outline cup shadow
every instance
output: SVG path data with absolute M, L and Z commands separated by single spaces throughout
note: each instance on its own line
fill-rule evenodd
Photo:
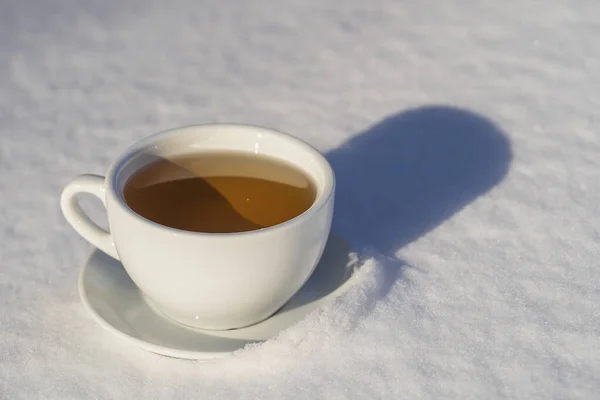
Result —
M 501 129 L 485 117 L 463 109 L 440 105 L 433 105 L 406 110 L 386 118 L 326 154 L 336 174 L 336 202 L 332 229 L 358 250 L 370 249 L 386 258 L 384 276 L 379 296 L 383 297 L 401 276 L 405 263 L 394 255 L 398 250 L 429 232 L 500 182 L 508 172 L 512 156 L 510 141 Z
M 440 224 L 501 181 L 508 171 L 512 155 L 510 143 L 506 135 L 491 121 L 472 112 L 448 106 L 426 106 L 402 112 L 385 119 L 326 154 L 334 169 L 337 178 L 336 201 L 333 229 L 358 248 L 373 247 L 384 255 L 393 256 L 394 252 L 422 236 Z

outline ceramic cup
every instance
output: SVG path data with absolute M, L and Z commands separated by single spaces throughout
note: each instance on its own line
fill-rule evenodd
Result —
M 150 305 L 177 322 L 201 329 L 228 329 L 244 327 L 260 322 L 273 314 L 293 296 L 306 282 L 320 259 L 330 231 L 334 202 L 335 176 L 327 160 L 316 150 L 301 140 L 273 130 L 254 126 L 226 124 L 213 124 L 184 127 L 156 134 L 134 144 L 112 163 L 106 176 L 80 175 L 64 188 L 61 198 L 61 208 L 66 219 L 81 236 L 98 248 L 121 262 L 129 276 L 141 291 Z M 317 188 L 316 198 L 311 207 L 301 215 L 280 224 L 257 230 L 238 233 L 202 233 L 179 230 L 152 222 L 130 209 L 124 200 L 123 189 L 129 177 L 156 158 L 223 150 L 265 155 L 288 161 L 312 178 Z M 100 198 L 107 211 L 110 232 L 100 228 L 82 211 L 76 198 L 79 193 L 88 193 Z

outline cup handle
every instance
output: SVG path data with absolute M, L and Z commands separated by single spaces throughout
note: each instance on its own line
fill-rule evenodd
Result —
M 105 188 L 105 177 L 97 175 L 86 174 L 77 177 L 64 188 L 61 195 L 61 207 L 63 215 L 73 228 L 85 239 L 93 245 L 110 256 L 118 260 L 119 259 L 111 233 L 101 228 L 87 216 L 80 206 L 77 200 L 77 195 L 81 193 L 88 193 L 93 195 L 100 199 L 106 209 Z

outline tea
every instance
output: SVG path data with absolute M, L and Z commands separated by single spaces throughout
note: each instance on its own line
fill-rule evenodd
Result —
M 212 233 L 228 233 L 249 231 L 276 225 L 296 217 L 311 207 L 316 198 L 316 188 L 310 177 L 296 167 L 278 159 L 249 153 L 227 151 L 193 154 L 158 159 L 135 172 L 125 184 L 124 199 L 131 209 L 147 219 L 162 225 L 188 231 Z

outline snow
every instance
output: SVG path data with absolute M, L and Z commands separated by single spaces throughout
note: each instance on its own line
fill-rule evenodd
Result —
M 600 392 L 600 248 L 600 141 L 599 128 L 600 4 L 596 0 L 499 2 L 488 0 L 339 2 L 331 0 L 217 1 L 22 0 L 0 3 L 0 399 L 322 398 L 327 399 L 454 398 L 597 399 Z M 85 312 L 76 293 L 76 276 L 91 247 L 66 224 L 57 204 L 62 187 L 78 173 L 104 173 L 111 160 L 135 140 L 164 129 L 201 122 L 242 122 L 270 126 L 302 137 L 327 154 L 340 179 L 334 229 L 361 251 L 365 260 L 359 286 L 268 342 L 243 349 L 224 361 L 201 363 L 165 358 L 131 347 L 98 327 Z M 95 217 L 103 218 L 98 203 L 88 203 Z

